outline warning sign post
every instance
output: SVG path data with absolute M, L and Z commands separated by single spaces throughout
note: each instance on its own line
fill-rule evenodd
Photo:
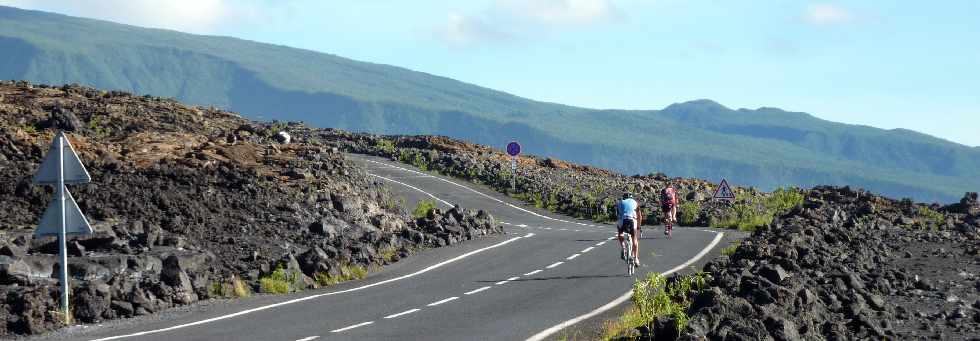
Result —
M 722 180 L 719 186 L 715 191 L 712 197 L 713 200 L 720 201 L 724 201 L 730 204 L 736 200 L 736 196 L 725 179 Z

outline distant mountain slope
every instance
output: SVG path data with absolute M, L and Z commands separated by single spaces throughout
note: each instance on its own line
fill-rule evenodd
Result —
M 769 188 L 784 185 L 846 184 L 863 187 L 895 197 L 914 197 L 920 200 L 954 201 L 966 191 L 980 188 L 974 172 L 980 168 L 980 148 L 971 148 L 907 130 L 887 130 L 829 122 L 801 113 L 792 113 L 770 108 L 731 110 L 708 100 L 679 103 L 657 111 L 596 110 L 535 101 L 446 78 L 386 65 L 366 63 L 316 52 L 225 37 L 200 36 L 0 6 L 0 79 L 22 79 L 51 84 L 78 82 L 94 86 L 176 98 L 189 103 L 216 106 L 241 112 L 254 118 L 304 121 L 313 125 L 392 134 L 440 134 L 498 146 L 513 138 L 523 141 L 526 151 L 633 173 L 664 172 L 671 175 L 715 179 L 725 177 L 738 184 Z

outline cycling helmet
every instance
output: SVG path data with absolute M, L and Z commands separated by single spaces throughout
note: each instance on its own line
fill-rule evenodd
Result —
M 633 198 L 633 197 L 632 193 L 628 192 L 624 192 L 622 196 L 622 198 L 623 200 Z

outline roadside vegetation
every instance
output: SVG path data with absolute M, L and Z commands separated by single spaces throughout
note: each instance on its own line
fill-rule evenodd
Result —
M 436 205 L 435 201 L 431 200 L 420 200 L 413 211 L 412 216 L 417 219 L 421 219 L 427 217 L 431 211 L 435 209 Z
M 768 195 L 760 198 L 752 198 L 740 194 L 735 204 L 723 216 L 710 219 L 710 227 L 737 229 L 743 231 L 754 231 L 759 227 L 769 225 L 776 217 L 788 212 L 797 206 L 802 204 L 804 200 L 804 194 L 802 190 L 793 188 L 789 189 L 779 188 Z
M 277 294 L 283 294 L 295 291 L 292 285 L 296 280 L 297 274 L 288 272 L 283 267 L 279 266 L 268 276 L 259 279 L 260 291 L 264 293 Z
M 725 256 L 730 256 L 734 254 L 741 243 L 741 240 L 738 240 L 725 247 L 721 249 L 721 254 Z
M 326 273 L 316 273 L 314 276 L 314 280 L 318 287 L 326 287 L 348 281 L 353 280 L 359 280 L 364 278 L 367 276 L 368 272 L 367 268 L 357 265 L 345 264 L 341 266 L 340 275 L 333 275 Z
M 216 281 L 211 283 L 211 287 L 209 289 L 209 293 L 211 297 L 229 298 L 242 298 L 251 296 L 251 291 L 246 283 L 236 276 L 232 276 L 228 281 Z
M 648 331 L 654 330 L 655 325 L 658 321 L 667 328 L 675 330 L 679 333 L 686 329 L 689 317 L 688 312 L 692 302 L 691 298 L 693 294 L 700 292 L 706 287 L 709 277 L 707 273 L 698 272 L 684 276 L 665 277 L 659 273 L 650 273 L 646 279 L 636 281 L 633 286 L 632 306 L 616 320 L 606 322 L 603 326 L 601 340 L 634 339 L 640 337 L 640 329 Z

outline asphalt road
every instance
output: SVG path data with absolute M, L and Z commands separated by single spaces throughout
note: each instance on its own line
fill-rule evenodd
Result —
M 534 209 L 480 186 L 416 171 L 407 166 L 374 157 L 352 156 L 380 180 L 388 182 L 395 193 L 404 197 L 410 206 L 422 198 L 439 198 L 439 204 L 458 203 L 464 207 L 487 209 L 505 228 L 506 234 L 463 243 L 458 246 L 431 249 L 387 267 L 363 280 L 291 295 L 267 296 L 196 305 L 156 316 L 75 328 L 48 336 L 61 340 L 304 340 L 519 340 L 547 337 L 571 321 L 587 320 L 626 301 L 633 278 L 625 277 L 625 266 L 618 256 L 619 248 L 612 225 L 599 225 Z M 636 276 L 647 272 L 688 271 L 694 261 L 706 260 L 722 238 L 720 231 L 703 228 L 675 228 L 673 239 L 665 239 L 660 228 L 647 227 L 641 243 L 641 266 Z

